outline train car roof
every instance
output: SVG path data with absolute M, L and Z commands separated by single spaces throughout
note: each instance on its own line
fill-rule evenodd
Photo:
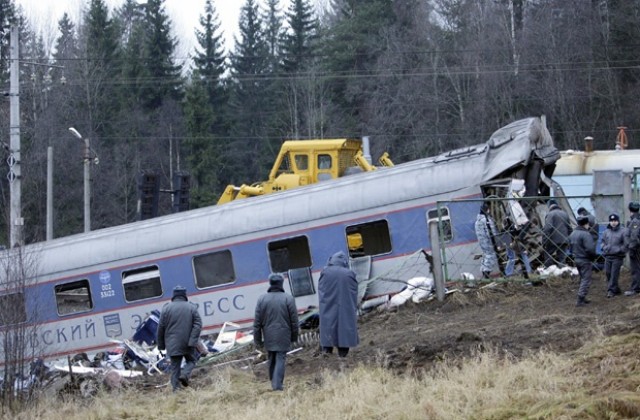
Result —
M 335 218 L 385 206 L 400 207 L 413 200 L 440 196 L 481 184 L 503 174 L 507 170 L 525 165 L 536 154 L 548 164 L 555 162 L 559 156 L 547 130 L 537 117 L 517 121 L 495 132 L 487 143 L 456 150 L 439 155 L 369 172 L 365 172 L 286 191 L 193 210 L 28 245 L 25 249 L 41 252 L 42 260 L 38 264 L 44 272 L 52 275 L 70 270 L 81 272 L 115 261 L 122 261 L 140 258 L 160 257 L 178 249 L 219 246 L 232 238 L 236 241 L 251 240 L 261 233 L 269 231 L 269 235 L 289 232 L 292 226 L 304 223 L 307 227 L 329 222 Z

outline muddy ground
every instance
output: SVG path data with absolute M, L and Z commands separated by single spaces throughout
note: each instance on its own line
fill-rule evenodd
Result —
M 594 273 L 594 280 L 588 297 L 592 302 L 585 307 L 575 307 L 579 278 L 571 277 L 545 279 L 532 285 L 521 282 L 497 282 L 470 287 L 460 284 L 448 284 L 449 293 L 444 301 L 432 300 L 416 304 L 410 301 L 392 311 L 374 310 L 361 316 L 359 320 L 360 345 L 352 349 L 346 359 L 341 359 L 335 354 L 325 358 L 320 354 L 317 340 L 312 340 L 299 351 L 288 356 L 286 375 L 312 379 L 325 369 L 347 371 L 359 365 L 384 366 L 400 374 L 410 373 L 420 375 L 441 360 L 455 361 L 476 354 L 478 350 L 493 349 L 496 353 L 518 358 L 542 349 L 562 353 L 574 351 L 599 332 L 607 336 L 640 332 L 640 296 L 607 298 L 604 273 Z M 191 385 L 196 388 L 206 387 L 211 383 L 212 371 L 228 365 L 253 371 L 258 382 L 268 382 L 267 364 L 249 360 L 257 354 L 251 345 L 222 359 L 217 359 L 194 370 Z M 143 388 L 151 389 L 168 386 L 168 375 L 154 375 L 132 381 Z M 630 284 L 629 272 L 623 272 L 620 281 L 621 290 L 626 290 Z M 313 332 L 303 330 L 303 335 L 314 337 Z
M 586 307 L 576 307 L 576 298 L 579 279 L 570 277 L 548 279 L 537 285 L 528 285 L 521 283 L 494 283 L 492 287 L 465 288 L 461 285 L 449 285 L 461 291 L 448 294 L 444 301 L 434 300 L 415 304 L 410 301 L 393 312 L 373 311 L 362 316 L 359 321 L 360 345 L 352 350 L 341 364 L 336 354 L 327 358 L 319 355 L 317 346 L 309 346 L 288 358 L 287 375 L 312 375 L 324 369 L 348 369 L 360 364 L 386 366 L 400 373 L 423 371 L 444 358 L 450 360 L 471 355 L 479 348 L 494 348 L 501 354 L 508 353 L 516 358 L 544 348 L 559 353 L 575 351 L 598 330 L 610 335 L 640 332 L 640 297 L 619 296 L 607 299 L 604 273 L 596 273 L 588 298 L 592 301 Z M 622 290 L 626 290 L 630 283 L 629 273 L 623 273 L 620 282 Z M 266 365 L 254 369 L 258 377 L 266 378 Z

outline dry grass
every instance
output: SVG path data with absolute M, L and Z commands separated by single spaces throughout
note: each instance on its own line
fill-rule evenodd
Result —
M 573 355 L 559 355 L 542 351 L 519 360 L 494 350 L 485 351 L 467 359 L 442 362 L 433 370 L 417 378 L 412 375 L 398 375 L 384 368 L 384 357 L 379 358 L 379 366 L 361 366 L 347 373 L 324 371 L 310 377 L 287 377 L 285 392 L 271 392 L 267 382 L 258 382 L 250 372 L 230 369 L 211 373 L 199 389 L 190 389 L 175 395 L 166 388 L 151 391 L 106 393 L 91 401 L 80 403 L 48 401 L 18 415 L 4 418 L 65 420 L 84 419 L 193 419 L 220 418 L 229 419 L 266 418 L 305 419 L 313 418 L 348 419 L 501 419 L 525 418 L 546 419 L 619 419 L 640 418 L 640 362 L 637 356 L 640 334 L 606 338 L 595 331 L 595 338 Z

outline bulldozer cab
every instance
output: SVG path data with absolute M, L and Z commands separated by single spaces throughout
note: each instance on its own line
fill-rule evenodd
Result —
M 349 166 L 352 166 L 356 153 L 361 150 L 361 141 L 357 139 L 330 139 L 322 140 L 286 141 L 283 145 L 268 179 L 276 181 L 281 175 L 294 174 L 299 176 L 299 185 L 305 185 L 328 179 L 341 177 Z

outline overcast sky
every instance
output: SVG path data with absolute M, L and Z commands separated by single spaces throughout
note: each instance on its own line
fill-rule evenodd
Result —
M 42 34 L 47 48 L 51 49 L 58 35 L 57 30 L 58 22 L 65 12 L 70 16 L 71 20 L 77 23 L 83 9 L 89 4 L 89 0 L 15 0 L 16 5 L 22 6 L 26 16 L 35 31 Z M 174 33 L 180 43 L 177 50 L 177 56 L 184 57 L 193 52 L 195 42 L 194 28 L 199 27 L 199 16 L 204 13 L 205 0 L 165 0 L 164 7 L 171 20 Z M 237 31 L 240 8 L 244 2 L 243 0 L 214 0 L 214 5 L 217 10 L 228 49 L 233 47 L 233 34 Z M 122 5 L 125 0 L 104 0 L 111 10 Z M 141 3 L 145 0 L 137 0 Z

